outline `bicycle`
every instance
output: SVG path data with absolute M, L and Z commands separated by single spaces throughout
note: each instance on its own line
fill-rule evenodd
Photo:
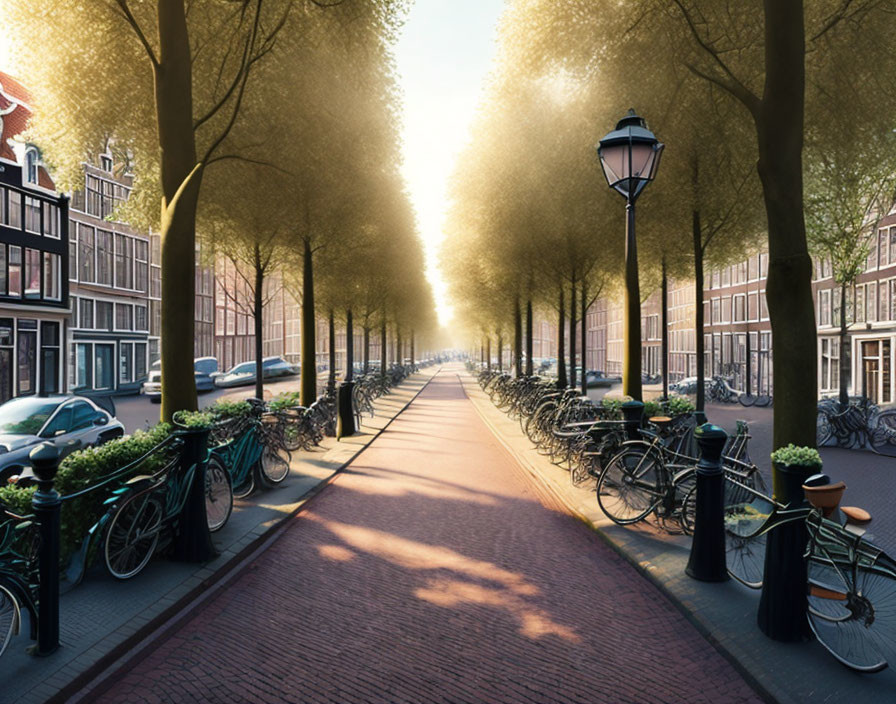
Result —
M 597 500 L 605 515 L 619 525 L 635 524 L 654 513 L 663 528 L 671 532 L 680 532 L 669 527 L 669 519 L 676 520 L 681 532 L 692 534 L 696 509 L 696 451 L 693 446 L 693 427 L 688 416 L 683 416 L 676 422 L 667 417 L 657 417 L 650 420 L 656 430 L 639 430 L 643 439 L 626 441 L 619 452 L 611 458 L 601 472 L 596 486 Z M 757 466 L 738 458 L 746 457 L 746 443 L 749 437 L 746 422 L 738 423 L 738 433 L 729 445 L 728 452 L 735 452 L 737 456 L 723 455 L 722 462 L 726 476 L 730 476 L 751 487 L 764 488 L 765 482 Z
M 32 515 L 18 515 L 0 506 L 0 657 L 14 636 L 20 633 L 23 609 L 29 614 L 30 640 L 37 641 L 38 597 L 38 556 L 40 541 L 39 532 Z
M 843 482 L 832 483 L 827 475 L 818 474 L 808 478 L 802 488 L 811 507 L 801 506 L 792 508 L 746 486 L 736 486 L 743 501 L 726 506 L 725 525 L 729 575 L 752 588 L 761 588 L 766 536 L 774 528 L 793 521 L 805 521 L 808 537 L 805 558 L 807 562 L 807 618 L 811 629 L 821 645 L 846 667 L 863 672 L 876 672 L 885 668 L 890 660 L 896 658 L 896 562 L 868 539 L 865 527 L 871 520 L 870 514 L 860 508 L 838 506 L 846 486 Z

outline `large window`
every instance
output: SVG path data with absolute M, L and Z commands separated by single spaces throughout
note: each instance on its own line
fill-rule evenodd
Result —
M 59 210 L 57 206 L 51 203 L 44 201 L 43 206 L 44 212 L 43 231 L 46 236 L 56 239 L 60 239 L 59 218 Z
M 41 201 L 26 195 L 25 200 L 25 230 L 35 234 L 41 234 Z
M 105 285 L 112 286 L 113 280 L 113 236 L 111 232 L 98 229 L 96 241 L 97 255 L 97 263 L 96 282 Z
M 130 383 L 133 379 L 133 343 L 120 342 L 119 366 L 119 383 L 122 384 Z
M 95 329 L 102 330 L 113 330 L 113 305 L 110 301 L 95 301 Z
M 148 292 L 149 260 L 148 262 L 149 250 L 149 246 L 147 241 L 143 240 L 134 240 L 135 278 L 135 289 L 144 292 Z
M 93 227 L 78 223 L 78 234 L 79 248 L 78 252 L 79 268 L 79 281 L 86 283 L 93 283 L 95 280 L 95 233 Z
M 60 256 L 49 252 L 43 252 L 44 280 L 44 299 L 56 301 L 61 300 L 61 274 L 60 269 L 61 265 Z
M 101 181 L 96 177 L 88 174 L 85 179 L 86 205 L 86 212 L 91 215 L 98 217 L 103 217 L 101 214 Z
M 115 313 L 116 317 L 115 322 L 115 329 L 122 331 L 133 331 L 133 307 L 129 304 L 115 303 Z
M 128 289 L 133 289 L 133 239 L 116 233 L 115 238 L 115 286 L 119 288 Z
M 821 347 L 821 363 L 819 384 L 821 391 L 833 391 L 839 389 L 839 348 L 840 346 L 838 338 L 829 337 L 820 339 Z
M 22 248 L 11 244 L 8 249 L 8 276 L 7 280 L 8 292 L 8 296 L 13 297 L 21 297 L 22 293 Z
M 70 232 L 72 235 L 69 240 L 69 270 L 68 274 L 71 281 L 77 281 L 78 275 L 77 262 L 78 246 L 75 226 L 76 226 L 74 222 L 70 221 Z
M 114 344 L 95 344 L 94 372 L 95 386 L 96 389 L 108 389 L 113 388 L 115 375 L 114 358 Z
M 38 176 L 39 158 L 37 150 L 32 147 L 26 150 L 25 157 L 25 164 L 24 175 L 27 182 L 33 184 L 38 184 Z
M 25 254 L 25 298 L 40 298 L 41 294 L 41 251 L 26 247 Z
M 829 326 L 832 324 L 831 313 L 831 289 L 818 290 L 818 324 L 821 326 Z
M 140 331 L 148 331 L 148 325 L 147 306 L 137 304 L 134 308 L 134 329 Z
M 18 191 L 8 190 L 8 220 L 7 224 L 11 227 L 17 229 L 21 229 L 22 225 L 22 195 Z
M 94 325 L 94 302 L 92 299 L 80 298 L 78 301 L 78 327 L 84 329 L 93 329 Z
M 0 242 L 0 296 L 5 296 L 7 292 L 7 262 L 6 245 Z
M 60 392 L 60 368 L 61 356 L 59 323 L 53 322 L 41 322 L 41 380 L 40 384 L 41 392 L 45 394 L 56 393 Z

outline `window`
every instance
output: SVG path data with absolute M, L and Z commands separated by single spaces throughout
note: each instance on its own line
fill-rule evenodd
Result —
M 61 299 L 61 291 L 60 270 L 61 264 L 59 255 L 48 252 L 43 252 L 44 280 L 44 299 L 57 301 Z
M 93 345 L 89 344 L 75 344 L 75 368 L 73 382 L 74 389 L 92 388 L 93 384 Z
M 114 345 L 110 344 L 96 344 L 94 361 L 95 369 L 95 389 L 106 389 L 113 388 L 115 375 L 113 362 L 114 356 Z
M 78 245 L 76 237 L 72 237 L 69 241 L 69 277 L 70 281 L 77 281 L 78 276 L 77 265 L 77 255 Z M 75 231 L 73 222 L 70 232 L 75 233 Z
M 79 281 L 92 284 L 95 280 L 95 233 L 93 228 L 79 223 L 78 226 L 78 232 L 79 248 L 78 252 L 79 270 Z
M 25 298 L 39 298 L 41 295 L 41 251 L 26 247 L 25 254 Z
M 133 239 L 116 233 L 115 238 L 115 286 L 119 288 L 128 289 L 133 289 Z
M 730 271 L 730 267 L 725 267 L 721 273 L 721 286 L 726 287 L 730 286 L 731 282 Z
M 720 299 L 717 298 L 712 300 L 712 313 L 710 321 L 711 324 L 715 324 L 721 322 L 721 308 Z
M 748 263 L 748 280 L 751 281 L 758 279 L 758 256 L 754 256 L 749 258 Z
M 816 318 L 819 326 L 831 325 L 830 314 L 830 289 L 826 290 L 819 290 L 817 293 L 817 303 Z
M 870 243 L 870 249 L 866 261 L 866 271 L 877 268 L 878 264 L 878 254 L 877 243 L 876 239 Z
M 819 384 L 822 391 L 832 391 L 839 389 L 839 340 L 836 338 L 821 338 L 821 363 Z
M 760 320 L 768 320 L 769 316 L 765 291 L 761 291 L 759 296 L 760 306 Z
M 879 302 L 878 312 L 880 320 L 890 320 L 889 296 L 890 282 L 886 281 L 881 281 L 878 286 Z
M 889 237 L 887 228 L 881 228 L 878 233 L 877 244 L 879 252 L 879 264 L 880 268 L 883 268 L 889 264 Z
M 8 287 L 8 296 L 13 297 L 21 297 L 22 293 L 22 251 L 21 247 L 10 245 L 8 249 L 8 277 L 7 281 Z
M 5 296 L 7 291 L 7 261 L 6 248 L 5 244 L 0 243 L 0 296 Z
M 41 322 L 41 392 L 45 394 L 60 392 L 60 374 L 61 352 L 60 344 L 59 323 L 53 322 Z
M 235 334 L 235 311 L 228 309 L 226 312 L 226 335 L 231 336 Z
M 111 173 L 113 165 L 112 157 L 108 155 L 100 155 L 100 168 L 105 171 Z
M 889 260 L 891 264 L 896 264 L 896 227 L 890 227 L 889 230 Z
M 866 304 L 867 310 L 866 319 L 869 323 L 877 320 L 877 282 L 868 282 L 866 285 Z
M 113 236 L 111 232 L 98 229 L 96 241 L 96 258 L 97 264 L 96 279 L 96 283 L 111 286 L 113 282 Z
M 71 404 L 72 414 L 72 430 L 76 431 L 85 429 L 89 427 L 93 424 L 97 414 L 91 405 L 83 401 L 77 401 Z
M 115 313 L 116 317 L 115 322 L 115 330 L 129 331 L 133 330 L 133 307 L 129 304 L 115 303 Z
M 731 322 L 731 296 L 726 296 L 721 299 L 721 323 L 727 323 Z
M 768 260 L 768 255 L 763 253 L 758 255 L 759 261 L 759 278 L 766 278 L 767 274 Z
M 107 301 L 95 301 L 95 329 L 102 330 L 113 330 L 112 326 L 113 304 Z
M 134 310 L 134 324 L 136 330 L 141 331 L 147 331 L 148 329 L 147 307 L 144 305 L 135 305 Z
M 35 234 L 41 234 L 41 201 L 26 195 L 25 200 L 25 230 Z
M 78 302 L 79 320 L 79 327 L 83 329 L 92 329 L 94 326 L 94 301 L 91 299 L 80 298 Z
M 745 295 L 736 295 L 733 298 L 734 309 L 733 307 L 733 322 L 743 322 L 745 319 Z
M 147 346 L 146 343 L 134 343 L 134 381 L 145 376 L 147 368 L 146 363 Z
M 134 240 L 135 278 L 135 289 L 142 292 L 148 292 L 148 271 L 149 267 L 148 256 L 148 242 L 144 240 Z
M 866 310 L 864 297 L 865 291 L 864 286 L 855 286 L 855 322 L 864 322 Z
M 150 272 L 151 278 L 149 296 L 153 298 L 161 298 L 161 268 L 152 265 Z
M 17 324 L 17 379 L 18 395 L 25 395 L 37 393 L 36 379 L 37 375 L 37 320 L 18 319 Z
M 104 219 L 112 215 L 115 207 L 115 193 L 114 184 L 109 181 L 101 180 L 101 191 L 102 195 L 101 202 L 101 217 Z
M 21 193 L 9 189 L 8 194 L 8 220 L 7 224 L 14 229 L 21 229 L 22 225 L 22 198 Z
M 133 380 L 132 374 L 133 368 L 133 347 L 132 343 L 121 342 L 120 346 L 119 365 L 119 384 L 127 384 Z
M 102 217 L 101 212 L 101 181 L 96 177 L 88 174 L 85 179 L 86 205 L 86 212 L 91 215 L 98 217 Z
M 25 177 L 27 182 L 33 184 L 38 184 L 38 173 L 39 159 L 37 150 L 33 147 L 27 149 L 25 156 Z

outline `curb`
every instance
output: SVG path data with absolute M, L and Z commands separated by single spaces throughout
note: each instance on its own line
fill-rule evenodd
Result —
M 435 372 L 383 427 L 370 437 L 369 441 L 347 458 L 328 476 L 299 497 L 297 507 L 248 544 L 230 560 L 158 615 L 116 646 L 94 664 L 79 674 L 47 700 L 47 704 L 75 704 L 92 701 L 111 687 L 123 671 L 130 669 L 132 664 L 146 657 L 166 640 L 189 618 L 232 583 L 274 542 L 291 527 L 292 521 L 299 514 L 359 456 L 406 410 L 441 371 L 440 366 Z
M 741 663 L 737 656 L 722 644 L 711 632 L 707 626 L 666 584 L 656 573 L 660 570 L 649 561 L 640 560 L 626 550 L 626 545 L 616 540 L 596 525 L 571 502 L 551 485 L 542 475 L 538 469 L 516 451 L 487 417 L 479 405 L 480 398 L 474 400 L 467 390 L 467 386 L 458 373 L 458 378 L 466 396 L 483 422 L 509 455 L 537 484 L 539 490 L 550 495 L 551 499 L 566 510 L 570 515 L 584 523 L 604 542 L 661 592 L 710 645 L 740 674 L 757 695 L 769 704 L 777 704 L 781 701 L 791 701 L 790 697 L 783 692 L 775 693 L 766 683 L 760 682 L 754 674 Z

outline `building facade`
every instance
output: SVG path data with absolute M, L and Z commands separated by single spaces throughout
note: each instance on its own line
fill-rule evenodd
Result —
M 0 72 L 0 403 L 15 396 L 61 392 L 64 386 L 66 320 L 69 313 L 69 293 L 67 277 L 63 274 L 68 270 L 68 199 L 59 194 L 43 165 L 37 148 L 18 139 L 30 115 L 30 98 L 26 90 L 11 77 Z
M 68 389 L 78 393 L 92 392 L 135 393 L 146 376 L 149 360 L 150 306 L 150 237 L 136 232 L 127 225 L 114 219 L 115 211 L 129 199 L 133 180 L 122 165 L 115 164 L 111 152 L 100 154 L 96 163 L 85 164 L 84 189 L 73 192 L 69 217 L 69 275 L 72 305 L 68 339 L 69 353 Z

